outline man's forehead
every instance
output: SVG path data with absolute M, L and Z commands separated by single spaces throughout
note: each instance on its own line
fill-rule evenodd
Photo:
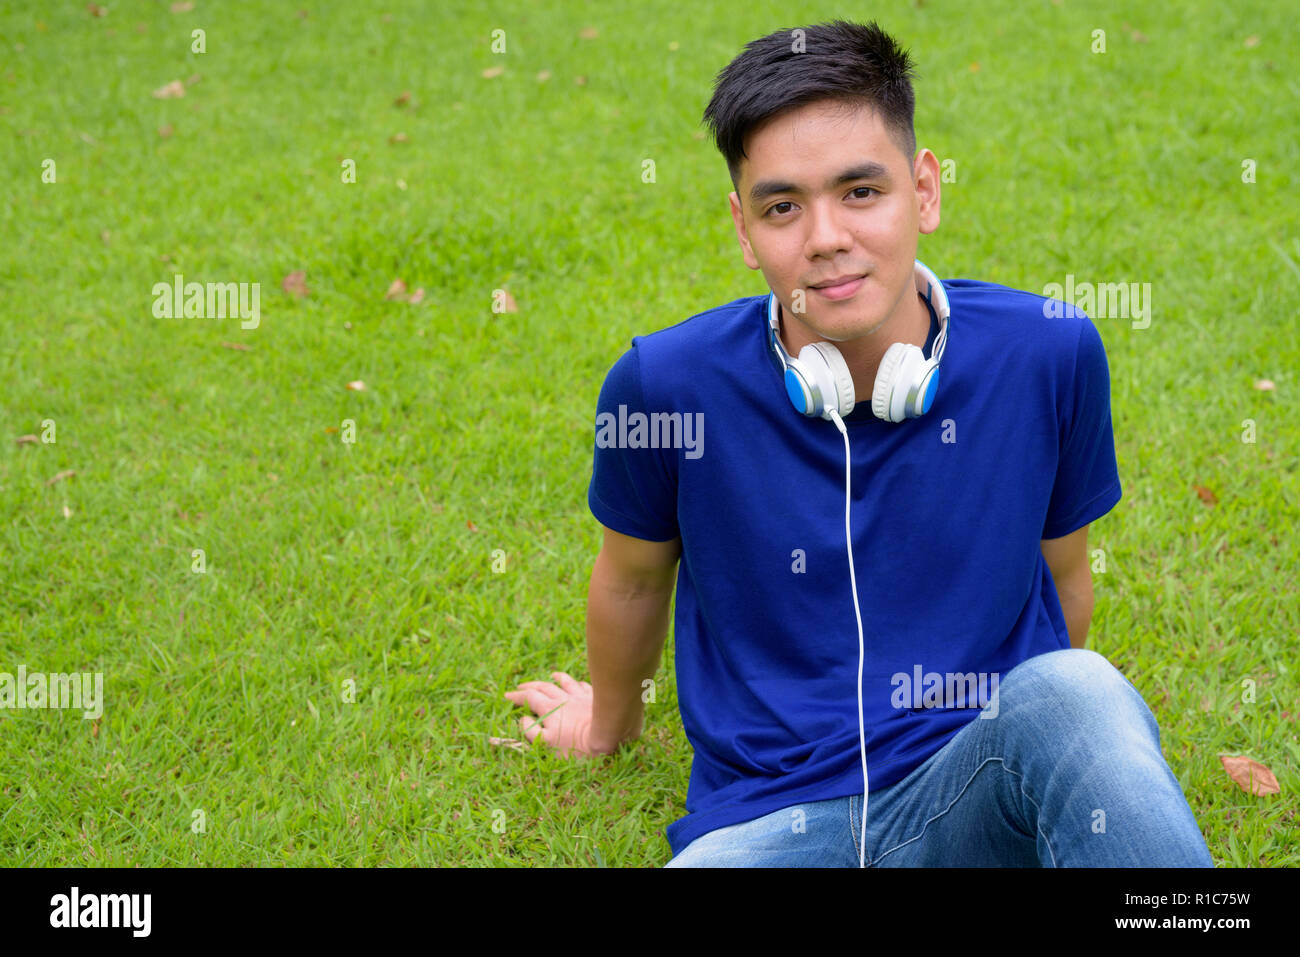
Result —
M 825 172 L 837 183 L 843 178 L 840 174 L 853 170 L 861 171 L 857 178 L 900 176 L 907 160 L 890 136 L 882 121 L 881 114 L 871 105 L 832 100 L 822 100 L 783 112 L 770 118 L 747 135 L 738 173 L 737 192 L 742 198 L 753 189 L 759 179 L 769 184 L 778 181 L 816 190 L 823 186 L 821 174 L 811 175 L 802 162 L 795 168 L 779 168 L 790 164 L 787 158 L 776 160 L 770 153 L 781 152 L 783 145 L 789 145 L 791 136 L 807 151 L 816 153 Z M 806 130 L 808 119 L 830 118 L 837 127 L 843 122 L 863 125 L 851 137 L 841 129 L 838 133 L 828 129 L 822 133 Z M 824 151 L 807 138 L 816 135 L 822 143 L 828 142 L 844 147 L 832 162 Z

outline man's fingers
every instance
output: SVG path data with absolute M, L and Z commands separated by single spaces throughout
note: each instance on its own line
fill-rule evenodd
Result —
M 537 718 L 527 717 L 521 717 L 519 720 L 521 732 L 529 743 L 533 743 L 536 738 L 543 733 L 542 723 Z
M 556 680 L 563 691 L 569 694 L 576 694 L 581 692 L 582 685 L 568 674 L 563 672 L 553 672 L 552 677 Z
M 552 682 L 534 681 L 520 683 L 517 690 L 521 690 L 527 692 L 538 692 L 545 698 L 559 700 L 564 699 L 564 692 Z
M 544 714 L 563 702 L 566 698 L 564 694 L 552 685 L 536 682 L 529 682 L 530 687 L 505 693 L 504 697 L 517 705 L 526 706 L 535 713 Z M 548 694 L 547 688 L 553 689 Z

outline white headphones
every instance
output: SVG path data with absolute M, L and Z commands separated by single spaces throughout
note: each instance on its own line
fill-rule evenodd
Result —
M 910 343 L 892 343 L 881 360 L 872 392 L 872 410 L 876 417 L 889 422 L 900 422 L 923 415 L 932 405 L 939 379 L 939 365 L 946 345 L 950 308 L 945 291 L 935 274 L 917 259 L 914 268 L 914 279 L 917 290 L 936 312 L 941 327 L 928 360 L 920 348 Z M 853 381 L 843 356 L 831 342 L 819 341 L 803 346 L 797 359 L 790 357 L 779 337 L 780 304 L 772 292 L 769 296 L 769 339 L 783 366 L 787 393 L 795 409 L 804 415 L 831 419 L 831 409 L 841 416 L 849 415 L 855 404 Z

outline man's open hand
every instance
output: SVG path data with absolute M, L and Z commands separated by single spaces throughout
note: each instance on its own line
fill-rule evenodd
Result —
M 505 693 L 504 697 L 514 704 L 528 707 L 539 718 L 523 717 L 519 719 L 522 732 L 530 744 L 539 736 L 562 757 L 595 757 L 606 753 L 590 750 L 588 739 L 592 722 L 593 690 L 588 682 L 579 682 L 564 672 L 553 672 L 552 676 L 558 683 L 535 681 L 521 683 L 516 690 Z

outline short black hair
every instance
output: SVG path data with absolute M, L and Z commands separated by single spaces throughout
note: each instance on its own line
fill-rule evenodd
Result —
M 801 28 L 778 31 L 753 41 L 717 75 L 714 93 L 702 116 L 727 164 L 733 186 L 738 187 L 741 160 L 746 157 L 743 141 L 750 131 L 778 114 L 820 100 L 833 99 L 856 105 L 865 105 L 877 110 L 892 138 L 910 162 L 915 155 L 913 64 L 907 52 L 873 22 L 865 25 L 840 20 Z

